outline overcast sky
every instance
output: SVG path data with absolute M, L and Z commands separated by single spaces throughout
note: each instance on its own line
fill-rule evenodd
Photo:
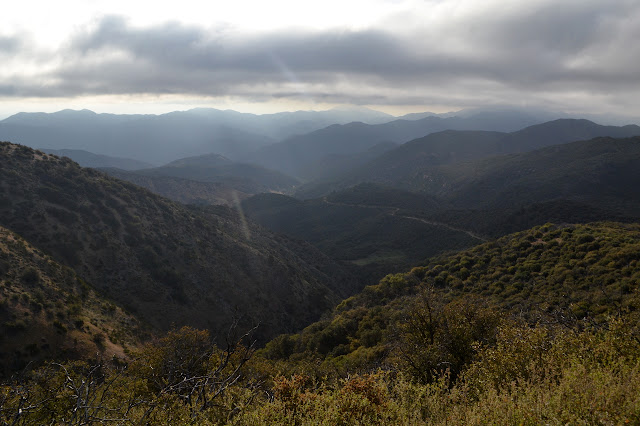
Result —
M 362 105 L 397 114 L 415 111 L 446 111 L 492 104 L 509 104 L 546 107 L 570 112 L 607 113 L 640 117 L 640 0 L 342 0 L 180 1 L 60 0 L 56 2 L 21 0 L 3 3 L 0 28 L 0 119 L 18 111 L 53 111 L 65 108 L 89 108 L 99 112 L 154 113 L 205 106 L 259 113 L 301 109 L 324 109 L 337 105 Z

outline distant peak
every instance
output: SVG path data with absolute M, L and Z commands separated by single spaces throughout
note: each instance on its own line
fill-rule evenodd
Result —
M 216 153 L 207 154 L 196 156 L 187 157 L 176 160 L 164 165 L 167 167 L 181 167 L 190 166 L 195 167 L 220 165 L 233 163 L 231 160 L 224 156 Z
M 59 115 L 70 115 L 74 114 L 93 115 L 97 115 L 95 112 L 88 109 L 77 110 L 69 109 L 65 109 L 54 113 L 52 114 Z

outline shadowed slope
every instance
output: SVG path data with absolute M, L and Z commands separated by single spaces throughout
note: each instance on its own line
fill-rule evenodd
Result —
M 285 330 L 293 330 L 316 318 L 341 297 L 354 291 L 359 286 L 340 266 L 306 244 L 272 234 L 248 222 L 234 211 L 224 207 L 186 208 L 131 184 L 112 178 L 92 169 L 84 169 L 68 159 L 62 159 L 17 145 L 2 143 L 0 147 L 0 224 L 22 235 L 36 246 L 77 271 L 80 276 L 155 326 L 166 329 L 172 324 L 187 324 L 216 330 L 227 326 L 235 316 L 243 316 L 245 324 L 260 322 L 262 337 L 268 337 Z

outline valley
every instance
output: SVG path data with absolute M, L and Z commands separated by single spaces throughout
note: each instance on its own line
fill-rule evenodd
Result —
M 444 222 L 437 222 L 418 217 L 402 215 L 398 214 L 400 207 L 387 207 L 387 214 L 391 216 L 396 216 L 404 219 L 408 219 L 420 222 L 429 225 L 446 228 L 451 231 L 467 233 L 466 234 L 470 237 L 480 241 L 487 241 L 484 238 L 467 230 L 459 228 L 456 228 Z M 340 205 L 350 207 L 368 208 L 379 209 L 381 206 L 376 206 L 360 204 L 357 205 L 334 202 L 327 200 L 327 196 L 321 200 L 325 203 L 333 205 Z

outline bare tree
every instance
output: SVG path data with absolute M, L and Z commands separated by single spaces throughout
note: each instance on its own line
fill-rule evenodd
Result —
M 235 414 L 237 405 L 225 406 L 218 401 L 232 388 L 237 388 L 244 379 L 243 369 L 254 353 L 256 342 L 252 337 L 256 327 L 241 335 L 237 335 L 235 322 L 226 335 L 222 347 L 215 345 L 208 332 L 187 327 L 169 332 L 166 336 L 142 347 L 128 364 L 108 362 L 103 360 L 62 363 L 53 363 L 30 372 L 24 380 L 18 380 L 0 385 L 0 425 L 45 424 L 85 425 L 96 424 L 138 424 L 160 419 L 169 414 L 161 410 L 177 410 L 195 419 L 202 413 L 215 411 L 226 418 Z M 256 394 L 254 389 L 242 395 Z

